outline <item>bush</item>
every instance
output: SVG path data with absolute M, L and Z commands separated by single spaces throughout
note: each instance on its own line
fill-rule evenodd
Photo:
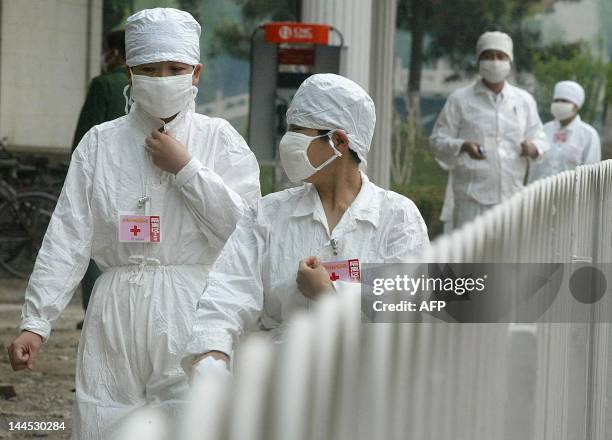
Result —
M 270 165 L 264 165 L 260 164 L 260 183 L 262 195 L 263 196 L 267 195 L 274 192 L 274 166 Z
M 417 206 L 427 226 L 430 240 L 443 233 L 443 223 L 439 220 L 443 204 L 447 180 L 447 172 L 435 161 L 428 144 L 428 140 L 422 133 L 415 137 L 416 146 L 403 145 L 404 148 L 410 148 L 413 152 L 408 156 L 412 162 L 409 182 L 392 182 L 391 189 L 411 199 Z M 402 134 L 406 136 L 407 128 L 402 126 Z
M 445 186 L 434 185 L 412 186 L 409 185 L 404 187 L 392 187 L 393 190 L 407 197 L 413 201 L 419 210 L 427 226 L 428 230 L 429 238 L 432 239 L 443 233 L 443 224 L 440 220 L 440 216 L 444 199 L 445 191 Z

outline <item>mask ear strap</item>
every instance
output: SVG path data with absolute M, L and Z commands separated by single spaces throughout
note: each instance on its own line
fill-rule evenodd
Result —
M 197 98 L 198 91 L 199 91 L 197 86 L 193 85 L 192 86 L 192 100 L 195 101 L 196 96 Z M 191 73 L 192 79 L 195 72 L 196 65 L 194 65 Z
M 330 132 L 323 136 L 328 136 L 329 138 L 329 143 L 331 147 L 334 151 L 334 153 L 336 157 L 340 157 L 343 155 L 342 154 L 336 147 L 332 137 L 336 132 L 338 130 L 330 130 Z
M 125 114 L 128 114 L 128 110 L 130 98 L 128 98 L 127 93 L 127 91 L 130 86 L 128 85 L 126 85 L 123 90 L 123 94 L 125 101 L 125 106 L 124 110 Z M 131 92 L 130 90 L 130 94 L 131 96 Z
M 342 154 L 335 146 L 333 141 L 331 137 L 335 132 L 336 130 L 331 131 L 331 132 L 324 135 L 318 136 L 316 137 L 323 137 L 327 136 L 329 138 L 328 140 L 329 144 L 334 152 L 334 155 L 332 156 L 322 164 L 315 168 L 317 172 L 318 171 L 324 168 L 336 159 L 342 156 Z
M 335 153 L 335 154 L 337 157 L 341 157 L 342 155 L 342 154 L 335 146 L 332 140 L 330 143 L 330 144 Z
M 315 168 L 316 171 L 318 171 L 324 168 L 332 162 L 339 157 L 343 156 L 342 155 L 335 147 L 332 147 L 334 151 L 334 155 L 332 156 L 322 164 Z
M 123 91 L 123 95 L 125 100 L 125 106 L 124 110 L 125 114 L 128 114 L 129 110 L 129 106 L 130 108 L 133 102 L 131 95 L 133 93 L 129 84 L 124 87 Z M 133 83 L 133 76 L 131 68 L 128 67 L 129 73 Z M 127 91 L 129 87 L 130 89 L 130 95 L 128 99 Z
M 123 90 L 123 94 L 125 101 L 125 105 L 124 110 L 125 114 L 128 114 L 128 101 L 127 90 L 129 87 L 129 85 L 126 85 Z

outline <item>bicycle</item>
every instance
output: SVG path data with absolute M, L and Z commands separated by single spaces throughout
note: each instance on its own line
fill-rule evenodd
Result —
M 57 197 L 44 191 L 32 190 L 17 190 L 10 182 L 20 183 L 18 176 L 20 172 L 32 173 L 32 167 L 27 165 L 20 165 L 19 161 L 13 158 L 0 159 L 0 202 L 0 267 L 14 276 L 25 279 L 30 275 L 47 228 L 57 201 Z

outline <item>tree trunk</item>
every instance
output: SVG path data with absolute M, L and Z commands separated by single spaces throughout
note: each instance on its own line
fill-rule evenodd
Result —
M 424 26 L 424 10 L 422 2 L 418 0 L 411 1 L 411 46 L 410 67 L 408 83 L 407 98 L 407 117 L 412 133 L 420 132 L 420 99 L 421 75 L 423 64 L 423 48 Z

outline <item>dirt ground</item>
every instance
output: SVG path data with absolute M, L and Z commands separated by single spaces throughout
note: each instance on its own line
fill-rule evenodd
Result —
M 49 340 L 40 351 L 34 371 L 13 372 L 10 365 L 6 348 L 18 333 L 25 282 L 20 280 L 0 278 L 0 342 L 2 346 L 2 353 L 0 357 L 0 387 L 12 384 L 17 395 L 9 399 L 3 398 L 0 394 L 0 439 L 32 439 L 36 438 L 59 439 L 70 439 L 72 428 L 72 406 L 74 399 L 75 356 L 80 332 L 76 329 L 76 325 L 83 317 L 80 294 L 77 292 L 70 305 L 54 325 L 54 329 Z M 64 422 L 65 429 L 56 431 L 9 431 L 10 422 L 29 422 Z

